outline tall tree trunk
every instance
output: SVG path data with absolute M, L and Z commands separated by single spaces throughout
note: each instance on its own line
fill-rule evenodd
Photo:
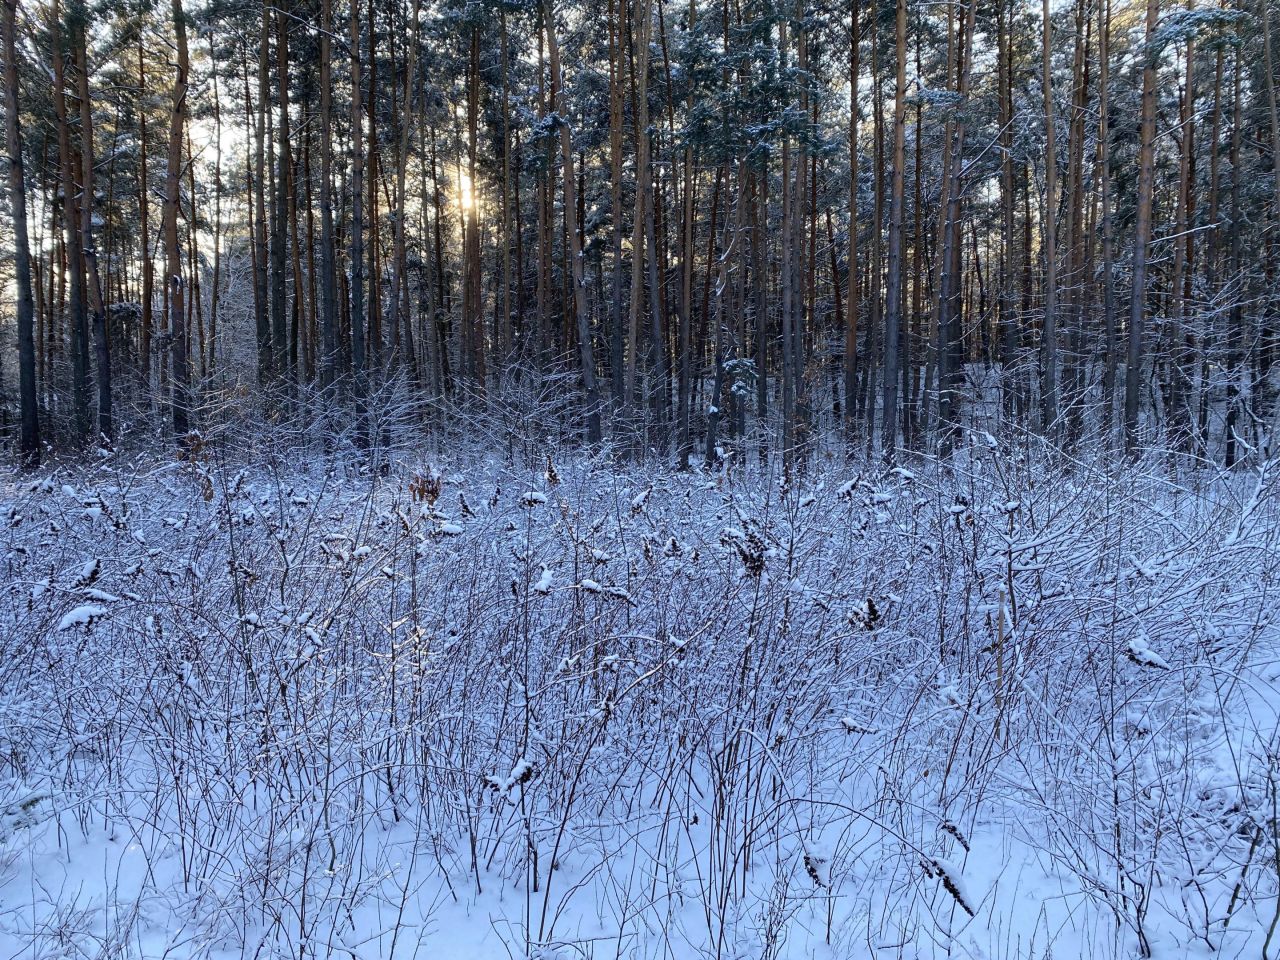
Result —
M 610 372 L 614 405 L 621 408 L 626 399 L 625 351 L 627 338 L 622 316 L 623 298 L 623 209 L 622 205 L 623 149 L 623 38 L 625 34 L 626 0 L 609 0 L 609 127 L 610 163 L 611 267 L 610 328 Z
M 1180 140 L 1179 175 L 1175 213 L 1174 256 L 1170 287 L 1171 305 L 1169 331 L 1169 406 L 1166 412 L 1175 445 L 1183 446 L 1191 439 L 1195 420 L 1190 404 L 1188 357 L 1185 347 L 1186 295 L 1184 281 L 1194 269 L 1193 238 L 1189 230 L 1191 208 L 1194 202 L 1192 195 L 1195 93 L 1194 76 L 1195 41 L 1193 35 L 1188 39 L 1185 50 L 1185 83 L 1180 110 Z
M 966 124 L 961 116 L 953 121 L 950 148 L 947 154 L 947 178 L 938 302 L 938 407 L 941 448 L 949 451 L 958 425 L 958 410 L 965 358 L 961 328 L 962 279 L 960 275 L 962 232 L 961 210 L 964 148 L 966 137 Z M 960 27 L 963 39 L 960 45 L 957 82 L 958 101 L 963 104 L 968 96 L 973 35 L 975 28 L 976 6 L 971 3 L 966 6 L 966 16 Z
M 545 15 L 551 74 L 551 96 L 559 130 L 563 168 L 564 212 L 566 220 L 566 234 L 569 239 L 574 308 L 586 408 L 585 415 L 588 441 L 593 445 L 601 442 L 600 397 L 597 381 L 583 266 L 583 254 L 579 231 L 572 136 L 564 104 L 559 52 L 553 11 L 550 0 L 546 0 Z
M 762 206 L 767 212 L 767 176 L 762 176 L 752 169 L 749 173 L 751 235 L 750 264 L 755 325 L 754 336 L 754 353 L 756 392 L 756 416 L 762 423 L 768 420 L 769 406 L 769 396 L 767 374 L 769 321 L 767 299 L 767 275 L 765 265 L 765 243 L 761 212 Z
M 364 216 L 368 226 L 366 249 L 365 277 L 368 287 L 365 298 L 366 312 L 365 322 L 367 365 L 370 371 L 380 372 L 383 358 L 383 333 L 381 319 L 381 273 L 379 267 L 380 240 L 378 204 L 378 188 L 381 169 L 377 103 L 379 89 L 377 44 L 378 38 L 374 0 L 370 0 L 367 7 L 368 52 L 366 62 L 368 70 L 367 93 L 363 99 L 367 129 L 364 158 L 366 194 Z
M 793 328 L 795 321 L 796 278 L 793 222 L 795 215 L 796 178 L 793 171 L 791 134 L 783 131 L 781 147 L 781 210 L 780 239 L 781 261 L 780 265 L 782 394 L 782 449 L 784 460 L 784 474 L 789 479 L 794 468 L 795 451 L 795 393 L 793 354 L 794 346 Z M 788 24 L 784 19 L 779 27 L 779 59 L 782 75 L 789 72 L 789 47 Z
M 1101 205 L 1103 262 L 1102 266 L 1103 318 L 1105 342 L 1105 354 L 1102 389 L 1103 393 L 1103 435 L 1105 443 L 1110 446 L 1115 415 L 1115 388 L 1118 365 L 1118 339 L 1115 301 L 1114 260 L 1109 131 L 1109 51 L 1111 20 L 1111 0 L 1101 0 L 1099 7 L 1098 155 L 1098 177 Z
M 320 140 L 321 162 L 320 185 L 321 235 L 321 319 L 322 337 L 321 388 L 331 398 L 337 370 L 337 288 L 332 186 L 333 171 L 332 63 L 332 35 L 333 29 L 332 0 L 322 0 L 320 36 Z
M 512 237 L 511 233 L 512 147 L 510 76 L 510 50 L 505 9 L 500 12 L 501 104 L 503 136 L 501 148 L 502 164 L 501 199 L 501 313 L 495 324 L 494 339 L 499 362 L 498 379 L 506 373 L 512 358 L 512 345 L 514 341 L 512 301 Z
M 1267 242 L 1274 243 L 1275 230 L 1280 224 L 1280 111 L 1278 107 L 1268 0 L 1259 0 L 1263 29 L 1265 86 L 1267 95 L 1272 155 L 1273 183 L 1272 215 L 1273 231 Z M 1257 389 L 1252 400 L 1259 408 L 1272 393 L 1269 374 L 1274 354 L 1274 345 L 1271 341 L 1272 331 L 1268 323 L 1260 333 L 1258 346 L 1259 362 L 1259 375 L 1255 378 Z M 1265 409 L 1255 409 L 1255 415 L 1264 420 L 1270 415 Z M 1269 317 L 1274 309 L 1274 301 L 1267 303 L 1266 311 Z M 1280 418 L 1280 404 L 1276 404 L 1275 414 Z
M 272 380 L 274 366 L 268 285 L 268 273 L 266 195 L 267 181 L 266 152 L 266 116 L 269 109 L 269 42 L 271 18 L 271 8 L 264 6 L 260 25 L 257 79 L 257 107 L 254 136 L 254 194 L 256 229 L 253 240 L 253 267 L 255 290 L 255 325 L 259 383 L 265 385 Z
M 1226 435 L 1226 463 L 1229 468 L 1235 463 L 1237 436 L 1236 428 L 1241 410 L 1241 387 L 1244 376 L 1244 349 L 1246 336 L 1242 297 L 1234 296 L 1228 318 L 1228 380 L 1226 421 L 1224 427 Z M 1243 227 L 1240 205 L 1241 181 L 1239 160 L 1242 137 L 1242 107 L 1241 100 L 1242 74 L 1241 51 L 1237 46 L 1233 59 L 1232 100 L 1232 121 L 1229 149 L 1229 167 L 1232 172 L 1231 192 L 1230 269 L 1233 279 L 1241 277 L 1241 235 Z
M 807 456 L 811 423 L 811 409 L 808 389 L 806 335 L 806 300 L 812 302 L 812 283 L 805 284 L 807 255 L 805 242 L 805 214 L 809 172 L 809 152 L 806 138 L 798 138 L 794 144 L 795 172 L 791 205 L 791 231 L 793 286 L 792 311 L 792 348 L 795 430 L 793 442 L 797 456 L 803 461 Z M 809 49 L 805 15 L 805 0 L 797 0 L 793 16 L 798 73 L 800 77 L 810 77 Z M 799 114 L 807 119 L 810 115 L 808 83 L 801 85 Z
M 472 371 L 480 391 L 484 391 L 487 376 L 486 355 L 486 327 L 482 298 L 483 284 L 478 215 L 479 198 L 478 157 L 479 94 L 480 82 L 479 49 L 480 40 L 478 28 L 472 28 L 471 79 L 468 90 L 468 171 L 471 199 L 465 208 L 467 281 L 469 286 L 470 321 L 467 325 L 471 337 Z M 554 24 L 550 24 L 549 32 L 554 32 Z
M 1041 425 L 1046 434 L 1056 433 L 1058 413 L 1058 354 L 1057 307 L 1058 285 L 1056 220 L 1058 199 L 1057 188 L 1057 159 L 1052 89 L 1051 48 L 1052 31 L 1049 0 L 1043 0 L 1042 11 L 1043 26 L 1042 85 L 1046 134 L 1044 215 L 1042 239 L 1045 263 L 1044 308 L 1041 336 Z
M 1016 363 L 1018 324 L 1016 303 L 1015 222 L 1016 193 L 1014 179 L 1013 140 L 1013 56 L 1014 0 L 1005 0 L 998 8 L 998 47 L 1000 115 L 1001 178 L 1000 183 L 1002 218 L 1002 233 L 1001 292 L 999 314 L 1002 334 L 1000 347 L 1002 406 L 1005 418 L 1013 417 L 1017 393 L 1014 368 Z
M 82 226 L 78 214 L 78 196 L 70 136 L 70 125 L 65 95 L 65 77 L 63 47 L 64 39 L 63 19 L 59 0 L 54 0 L 50 10 L 50 41 L 52 45 L 53 89 L 54 110 L 58 125 L 58 143 L 68 289 L 67 294 L 68 321 L 71 335 L 73 408 L 77 438 L 87 439 L 92 429 L 88 395 L 88 327 L 84 301 Z
M 636 142 L 636 178 L 631 251 L 631 296 L 626 348 L 627 352 L 624 391 L 625 416 L 632 420 L 631 429 L 638 438 L 640 425 L 637 407 L 636 386 L 639 345 L 639 319 L 643 308 L 646 223 L 650 221 L 652 203 L 648 95 L 648 77 L 650 57 L 649 43 L 652 27 L 652 0 L 638 0 L 633 21 L 635 40 L 635 53 L 632 59 L 634 100 L 633 107 Z
M 364 268 L 364 219 L 363 210 L 364 188 L 364 153 L 360 17 L 359 2 L 352 1 L 350 17 L 351 93 L 351 164 L 350 303 L 351 349 L 356 407 L 356 441 L 358 446 L 367 447 L 369 438 L 367 415 L 367 389 L 365 335 L 366 310 Z
M 172 381 L 171 405 L 174 431 L 180 445 L 186 445 L 189 429 L 189 369 L 185 323 L 185 309 L 181 251 L 179 245 L 178 222 L 179 218 L 183 144 L 188 111 L 188 78 L 189 72 L 185 13 L 180 0 L 172 0 L 172 16 L 176 39 L 177 60 L 170 121 L 167 161 L 163 230 L 166 252 L 166 284 L 169 294 Z
M 715 265 L 716 273 L 715 314 L 713 322 L 715 326 L 715 373 L 708 416 L 704 460 L 708 469 L 718 462 L 717 444 L 717 433 L 721 412 L 725 367 L 725 341 L 727 324 L 725 304 L 729 293 L 731 267 L 743 229 L 745 189 L 745 164 L 739 163 L 738 170 L 735 209 L 732 223 L 725 226 L 729 235 L 724 250 Z M 715 231 L 713 210 L 713 236 Z M 740 402 L 735 398 L 735 404 Z
M 859 0 L 852 0 L 850 19 L 850 37 L 849 60 L 850 91 L 849 96 L 850 114 L 848 135 L 850 158 L 849 211 L 847 258 L 847 299 L 844 353 L 844 396 L 843 415 L 850 423 L 855 416 L 858 367 L 857 343 L 859 311 L 858 213 L 858 142 L 860 109 L 859 90 L 861 28 Z
M 222 217 L 222 126 L 217 64 L 213 35 L 210 31 L 208 38 L 210 53 L 213 97 L 214 137 L 214 204 L 212 286 L 210 295 L 209 330 L 209 344 L 208 351 L 210 368 L 212 372 L 216 352 L 221 279 Z
M 407 361 L 412 374 L 416 378 L 411 329 L 407 310 L 402 310 L 402 301 L 407 309 L 407 297 L 403 298 L 402 287 L 406 282 L 407 268 L 407 200 L 406 193 L 408 160 L 414 119 L 413 105 L 414 77 L 417 66 L 416 55 L 418 46 L 417 27 L 420 10 L 420 0 L 414 0 L 411 16 L 412 25 L 405 67 L 404 98 L 403 114 L 400 119 L 400 139 L 395 158 L 394 223 L 394 236 L 389 305 L 393 363 Z
M 82 248 L 85 260 L 85 280 L 88 297 L 89 316 L 94 346 L 98 401 L 98 433 L 108 443 L 113 436 L 111 363 L 102 286 L 94 230 L 94 142 L 92 113 L 88 79 L 86 23 L 89 13 L 82 3 L 77 3 L 72 13 L 74 24 L 72 32 L 76 64 L 81 140 L 81 191 L 80 204 Z
M 552 222 L 551 199 L 554 181 L 554 151 L 550 137 L 545 140 L 545 161 L 539 177 L 536 202 L 538 244 L 533 349 L 537 368 L 541 369 L 546 359 L 548 338 L 547 328 L 551 307 Z M 545 61 L 545 5 L 538 3 L 538 115 L 540 123 L 545 123 L 548 115 Z
M 147 111 L 144 107 L 139 110 L 139 136 L 142 147 L 138 162 L 139 174 L 138 193 L 141 259 L 141 305 L 139 359 L 139 374 L 144 394 L 149 397 L 151 393 L 154 278 L 149 218 L 150 199 L 147 166 Z M 143 91 L 147 88 L 147 79 L 143 45 L 143 33 L 139 31 L 137 54 L 139 86 Z
M 285 5 L 274 7 L 276 34 L 275 52 L 276 58 L 278 113 L 275 125 L 276 142 L 275 153 L 275 191 L 270 234 L 270 257 L 271 335 L 274 376 L 291 375 L 286 320 L 287 301 L 286 284 L 286 252 L 290 187 L 290 133 L 288 85 L 287 10 L 290 0 L 280 0 Z
M 685 144 L 683 160 L 681 235 L 681 289 L 679 322 L 679 370 L 678 385 L 679 459 L 682 470 L 688 468 L 693 446 L 690 419 L 693 364 L 691 353 L 691 321 L 694 262 L 694 185 L 693 174 L 694 158 L 692 141 Z M 690 0 L 685 29 L 692 35 L 696 24 L 696 0 Z M 692 115 L 694 104 L 691 90 L 685 107 Z
M 895 45 L 896 57 L 892 176 L 889 227 L 889 239 L 883 380 L 883 428 L 881 444 L 886 459 L 893 460 L 899 436 L 897 431 L 899 344 L 903 313 L 902 265 L 904 253 L 904 233 L 903 229 L 905 178 L 906 27 L 907 21 L 906 0 L 896 0 Z
M 864 374 L 859 385 L 859 398 L 866 426 L 866 442 L 868 451 L 873 450 L 876 433 L 876 380 L 884 312 L 882 300 L 885 172 L 886 166 L 884 102 L 880 63 L 879 17 L 873 17 L 870 43 L 872 54 L 871 77 L 872 77 L 874 202 L 873 215 L 872 248 L 869 266 L 869 287 L 870 315 L 864 342 Z
M 34 307 L 27 221 L 26 195 L 19 102 L 19 84 L 16 55 L 16 0 L 2 0 L 0 11 L 0 41 L 3 45 L 5 130 L 7 148 L 10 206 L 14 235 L 20 411 L 19 453 L 23 466 L 37 467 L 41 457 L 40 428 L 37 401 L 34 329 Z
M 1142 79 L 1140 144 L 1135 236 L 1132 263 L 1132 290 L 1126 364 L 1125 405 L 1125 448 L 1130 454 L 1137 450 L 1140 387 L 1144 357 L 1143 339 L 1147 277 L 1148 251 L 1152 230 L 1152 211 L 1154 180 L 1155 104 L 1156 62 L 1150 56 L 1144 58 Z M 1145 26 L 1146 46 L 1151 45 L 1159 18 L 1159 0 L 1147 0 Z
M 1093 22 L 1086 14 L 1086 0 L 1076 0 L 1074 16 L 1074 50 L 1068 134 L 1067 180 L 1063 198 L 1067 219 L 1065 234 L 1067 247 L 1065 287 L 1066 302 L 1058 320 L 1059 340 L 1065 331 L 1067 348 L 1060 364 L 1059 389 L 1059 407 L 1064 410 L 1065 442 L 1070 446 L 1078 442 L 1082 424 L 1083 343 L 1082 316 L 1086 246 L 1084 155 L 1086 142 L 1084 120 L 1089 104 L 1089 52 Z

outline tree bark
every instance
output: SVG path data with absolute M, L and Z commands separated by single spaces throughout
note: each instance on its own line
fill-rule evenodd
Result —
M 41 460 L 41 442 L 36 383 L 36 364 L 34 334 L 34 306 L 27 220 L 26 191 L 22 150 L 16 46 L 16 0 L 3 0 L 0 9 L 0 41 L 3 45 L 5 89 L 4 98 L 10 203 L 14 235 L 20 410 L 19 452 L 22 465 L 33 469 Z
M 1056 213 L 1057 209 L 1057 162 L 1051 67 L 1051 29 L 1050 0 L 1042 0 L 1043 30 L 1042 86 L 1046 135 L 1044 217 L 1042 238 L 1045 261 L 1044 308 L 1041 337 L 1041 425 L 1046 434 L 1054 434 L 1057 430 L 1058 406 L 1058 375 L 1057 288 L 1058 282 Z
M 859 98 L 860 51 L 861 33 L 859 0 L 852 0 L 850 20 L 850 38 L 849 61 L 850 93 L 849 147 L 850 155 L 849 216 L 847 250 L 847 299 L 845 323 L 844 362 L 844 394 L 843 415 L 850 424 L 855 416 L 858 367 L 857 343 L 859 311 L 858 216 L 858 144 L 860 107 Z
M 364 267 L 364 153 L 360 19 L 358 2 L 352 2 L 350 17 L 351 97 L 351 146 L 352 150 L 351 173 L 350 300 L 351 349 L 356 407 L 356 442 L 359 447 L 368 446 L 369 432 L 366 420 L 367 391 L 365 333 L 366 309 Z
M 186 19 L 181 0 L 172 0 L 171 8 L 176 41 L 176 72 L 172 98 L 167 161 L 165 202 L 162 220 L 166 254 L 166 284 L 169 294 L 172 381 L 171 386 L 171 406 L 174 431 L 180 446 L 186 446 L 189 432 L 189 368 L 185 322 L 185 296 L 178 228 L 184 135 L 188 111 L 188 59 Z
M 1142 74 L 1141 117 L 1137 206 L 1132 269 L 1132 290 L 1126 362 L 1125 406 L 1125 450 L 1131 454 L 1137 450 L 1140 388 L 1144 358 L 1143 339 L 1149 244 L 1152 230 L 1152 210 L 1154 179 L 1155 103 L 1156 62 L 1149 56 L 1145 56 Z M 1147 0 L 1145 25 L 1146 47 L 1150 47 L 1159 18 L 1159 0 Z
M 905 133 L 906 66 L 906 0 L 896 0 L 895 43 L 896 58 L 892 174 L 889 226 L 889 239 L 883 382 L 883 425 L 881 445 L 885 458 L 891 461 L 895 458 L 898 437 L 898 389 L 899 343 L 903 312 L 902 264 L 904 253 Z
M 81 149 L 81 187 L 80 204 L 82 249 L 85 261 L 85 280 L 88 297 L 89 320 L 94 344 L 98 402 L 98 434 L 108 444 L 113 436 L 112 393 L 111 365 L 102 282 L 100 277 L 94 227 L 94 136 L 88 74 L 86 39 L 86 20 L 90 13 L 78 2 L 73 12 L 74 20 L 72 35 L 75 53 L 80 121 Z
M 1115 389 L 1118 366 L 1118 342 L 1115 301 L 1113 224 L 1112 211 L 1109 129 L 1109 68 L 1111 16 L 1110 0 L 1099 2 L 1098 161 L 1098 178 L 1101 203 L 1103 316 L 1105 347 L 1103 382 L 1102 432 L 1105 442 L 1110 445 L 1115 414 Z
M 51 31 L 54 111 L 58 124 L 58 142 L 60 181 L 67 270 L 67 313 L 71 336 L 73 406 L 76 435 L 81 440 L 87 439 L 92 429 L 88 395 L 88 327 L 84 301 L 84 280 L 81 224 L 78 215 L 78 196 L 70 138 L 70 126 L 65 95 L 64 44 L 64 27 L 59 0 L 54 0 L 49 13 Z
M 575 317 L 586 408 L 585 415 L 588 442 L 594 445 L 601 442 L 600 398 L 596 373 L 583 267 L 583 253 L 579 232 L 572 136 L 563 99 L 560 60 L 553 11 L 550 0 L 546 0 L 546 28 L 550 61 L 552 102 L 557 118 L 562 153 L 565 226 L 569 240 Z
M 320 137 L 321 167 L 319 188 L 321 217 L 321 335 L 322 341 L 321 388 L 331 400 L 337 369 L 337 295 L 332 184 L 333 171 L 332 124 L 332 33 L 333 29 L 332 0 L 322 0 L 320 35 Z

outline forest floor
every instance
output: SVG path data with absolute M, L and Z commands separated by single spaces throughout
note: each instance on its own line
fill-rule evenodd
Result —
M 677 474 L 612 465 L 557 450 L 526 459 L 402 457 L 374 477 L 331 457 L 263 442 L 180 462 L 113 455 L 0 480 L 0 958 L 90 957 L 609 958 L 970 958 L 1259 956 L 1277 911 L 1280 784 L 1280 463 L 1173 476 L 1162 459 L 1118 469 L 1109 457 L 1056 463 L 980 434 L 947 464 L 825 464 L 789 486 L 757 463 L 730 472 Z

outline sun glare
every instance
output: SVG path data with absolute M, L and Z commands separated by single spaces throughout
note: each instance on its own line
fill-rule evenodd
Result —
M 461 212 L 470 213 L 476 209 L 476 199 L 474 185 L 469 175 L 459 169 L 457 202 Z

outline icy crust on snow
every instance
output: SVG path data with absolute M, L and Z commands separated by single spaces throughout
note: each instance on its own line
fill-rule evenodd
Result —
M 555 458 L 522 469 L 490 463 L 406 464 L 375 482 L 347 470 L 104 464 L 0 485 L 0 956 L 241 957 L 813 958 L 1259 956 L 1276 900 L 1274 794 L 1280 728 L 1275 588 L 1280 562 L 1276 467 L 1176 480 L 1139 467 L 1121 476 L 1086 466 L 1055 476 L 981 435 L 944 474 L 926 464 L 829 468 L 788 489 L 768 473 L 665 476 Z

